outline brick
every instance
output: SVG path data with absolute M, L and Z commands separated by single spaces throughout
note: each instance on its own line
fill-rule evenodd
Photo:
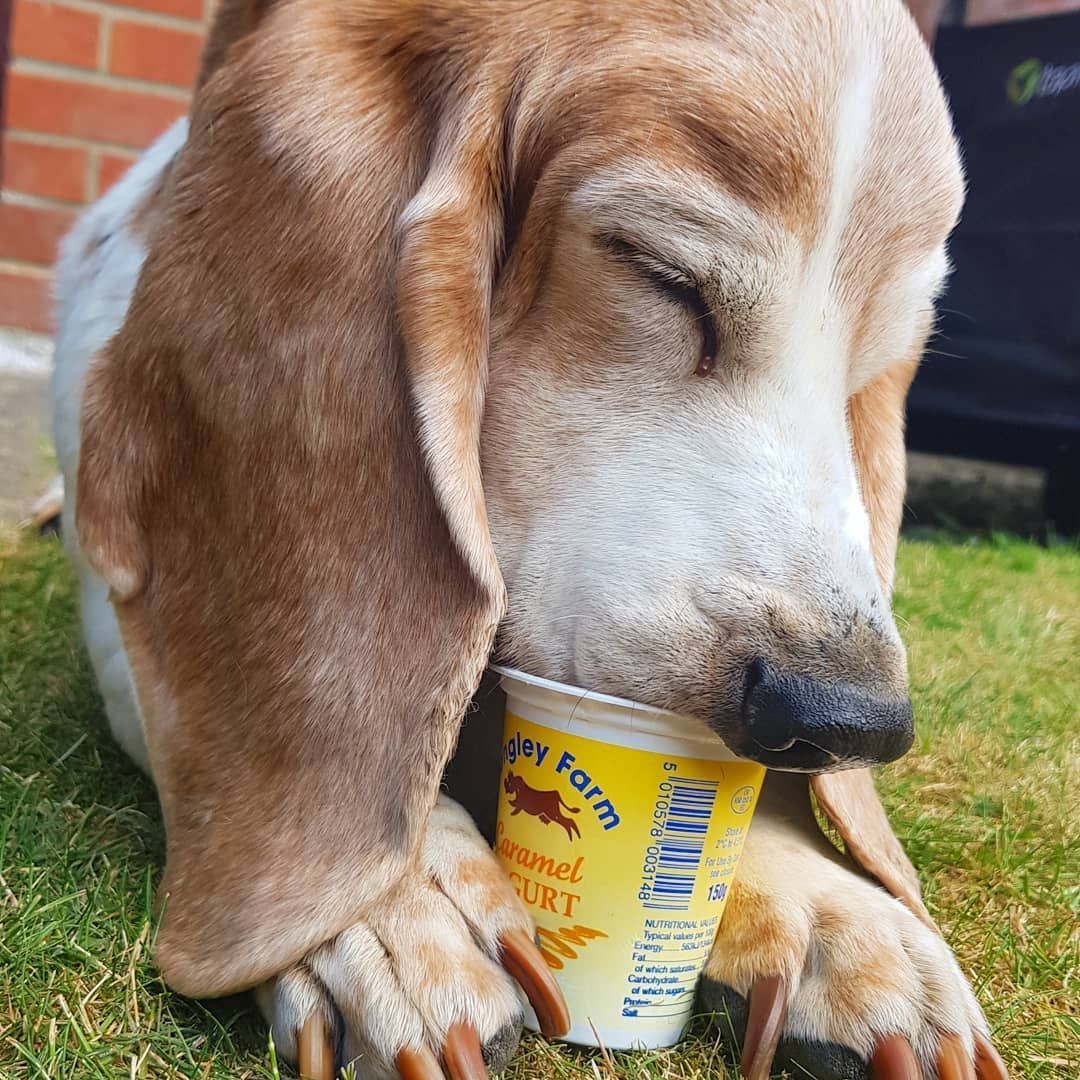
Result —
M 15 327 L 38 332 L 50 332 L 52 328 L 52 303 L 50 277 L 0 270 L 0 326 Z
M 187 110 L 186 101 L 145 92 L 81 83 L 20 71 L 13 71 L 8 75 L 8 129 L 72 136 L 142 149 Z
M 91 69 L 96 68 L 101 21 L 98 14 L 65 6 L 48 0 L 15 0 L 11 48 L 12 57 L 22 57 Z
M 42 145 L 22 140 L 15 136 L 7 136 L 4 142 L 3 157 L 3 183 L 8 190 L 53 199 L 81 202 L 86 198 L 87 154 L 83 148 Z
M 135 9 L 147 12 L 166 14 L 196 20 L 203 20 L 204 14 L 203 0 L 109 0 L 113 5 Z
M 6 202 L 0 205 L 0 258 L 7 258 L 50 266 L 56 257 L 59 241 L 74 221 L 75 212 L 71 210 L 25 206 Z
M 104 193 L 120 179 L 137 159 L 135 155 L 129 156 L 114 153 L 102 152 L 99 159 L 97 177 L 97 192 L 99 196 Z
M 108 70 L 113 74 L 165 83 L 188 89 L 193 84 L 199 63 L 203 40 L 200 34 L 192 32 L 137 23 L 126 20 L 117 20 L 111 26 Z

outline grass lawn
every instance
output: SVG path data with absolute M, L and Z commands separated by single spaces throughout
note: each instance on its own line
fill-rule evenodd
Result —
M 1080 1076 L 1080 691 L 1080 550 L 1065 546 L 1042 548 L 1016 540 L 970 541 L 930 534 L 906 540 L 901 552 L 897 609 L 909 648 L 920 737 L 914 751 L 880 778 L 895 823 L 923 877 L 928 900 L 976 987 L 1014 1077 L 1067 1080 Z M 278 1076 L 262 1026 L 241 998 L 203 1007 L 165 991 L 149 959 L 151 894 L 163 857 L 163 838 L 152 789 L 117 750 L 108 735 L 78 632 L 71 576 L 56 542 L 0 533 L 0 1078 L 268 1078 Z M 680 1078 L 732 1076 L 705 1023 L 675 1052 L 615 1056 L 613 1063 L 528 1040 L 507 1075 L 513 1080 L 569 1078 Z

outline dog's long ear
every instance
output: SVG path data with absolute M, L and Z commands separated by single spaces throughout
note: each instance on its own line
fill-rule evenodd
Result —
M 234 992 L 268 978 L 357 920 L 412 864 L 464 711 L 480 678 L 506 600 L 486 520 L 477 450 L 485 386 L 489 299 L 501 230 L 502 106 L 495 79 L 447 79 L 425 91 L 421 61 L 409 62 L 409 94 L 402 92 L 400 49 L 391 57 L 381 34 L 350 33 L 347 57 L 307 48 L 318 29 L 290 27 L 253 49 L 234 51 L 200 96 L 161 226 L 157 230 L 124 326 L 93 366 L 85 391 L 77 527 L 88 558 L 110 584 L 132 670 L 169 841 L 156 957 L 169 984 L 194 997 Z M 295 79 L 283 92 L 267 80 Z
M 891 368 L 859 392 L 850 402 L 849 415 L 861 492 L 870 520 L 875 564 L 886 595 L 891 592 L 905 485 L 904 402 L 917 365 L 905 362 Z M 935 926 L 922 900 L 918 876 L 891 827 L 877 793 L 870 769 L 815 775 L 810 782 L 819 805 L 838 830 L 851 857 L 929 926 Z

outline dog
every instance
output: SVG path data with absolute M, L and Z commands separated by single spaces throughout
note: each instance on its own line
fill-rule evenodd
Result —
M 439 786 L 490 655 L 534 673 L 697 717 L 738 753 L 771 768 L 701 988 L 702 1007 L 728 1012 L 742 1041 L 741 1075 L 762 1080 L 775 1065 L 821 1077 L 1004 1078 L 982 1011 L 920 898 L 918 879 L 886 820 L 867 767 L 899 757 L 913 739 L 904 653 L 888 606 L 904 485 L 903 402 L 930 329 L 964 185 L 946 106 L 927 50 L 899 0 L 796 0 L 523 4 L 510 0 L 225 0 L 209 38 L 193 107 L 74 228 L 59 261 L 55 431 L 68 492 L 64 527 L 79 574 L 86 640 L 116 739 L 155 780 L 169 840 L 156 959 L 169 986 L 196 997 L 254 988 L 281 1054 L 318 1079 L 356 1058 L 364 1076 L 477 1078 L 512 1054 L 523 1013 L 511 974 L 524 986 L 546 1031 L 566 1030 L 565 1009 L 531 941 L 532 925 L 469 816 Z M 810 798 L 837 828 L 843 853 L 818 829 Z

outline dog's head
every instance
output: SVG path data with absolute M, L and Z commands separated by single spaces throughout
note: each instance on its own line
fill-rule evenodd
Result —
M 685 25 L 634 10 L 620 32 L 581 41 L 567 79 L 563 50 L 520 88 L 509 132 L 510 173 L 519 180 L 508 215 L 516 230 L 495 293 L 482 468 L 488 513 L 510 604 L 499 638 L 505 658 L 535 673 L 699 716 L 740 753 L 775 767 L 817 770 L 890 760 L 905 752 L 913 736 L 904 655 L 887 602 L 896 514 L 873 523 L 875 469 L 890 468 L 899 487 L 901 399 L 930 327 L 932 302 L 946 272 L 944 241 L 958 213 L 962 182 L 950 127 L 928 56 L 898 4 L 751 4 Z
M 887 605 L 903 480 L 902 404 L 945 268 L 943 245 L 961 201 L 957 154 L 931 61 L 898 1 L 480 4 L 459 0 L 250 6 L 241 42 L 217 42 L 151 245 L 125 326 L 94 364 L 84 398 L 77 529 L 88 558 L 113 588 L 169 832 L 168 906 L 157 953 L 172 984 L 193 993 L 222 992 L 265 977 L 339 930 L 413 857 L 461 718 L 501 622 L 503 655 L 528 670 L 699 716 L 740 752 L 780 767 L 826 769 L 896 757 L 911 739 L 903 654 Z

